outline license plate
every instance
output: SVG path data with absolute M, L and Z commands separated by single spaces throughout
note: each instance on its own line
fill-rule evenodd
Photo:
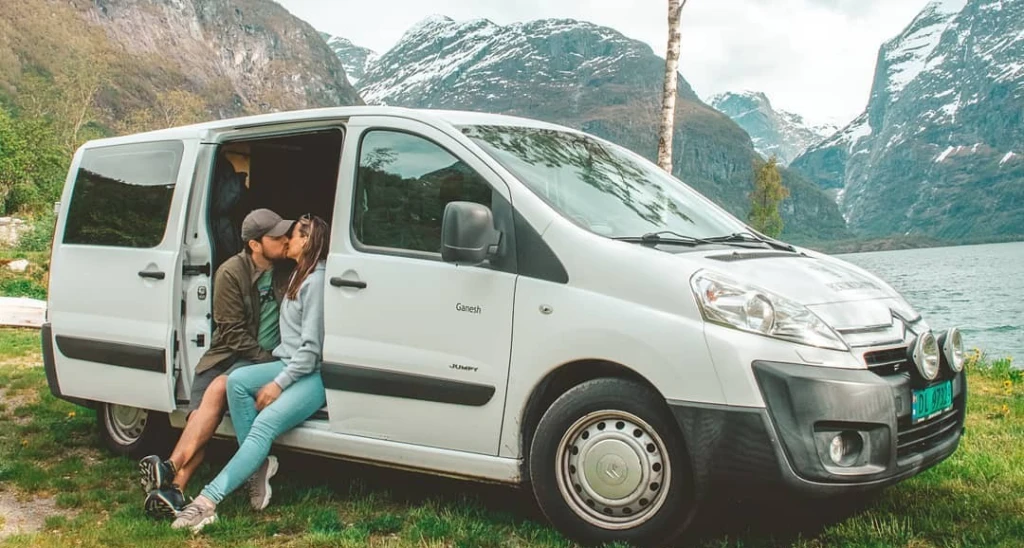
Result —
M 934 417 L 952 408 L 952 390 L 951 381 L 947 381 L 943 383 L 919 390 L 912 390 L 912 423 L 917 423 Z

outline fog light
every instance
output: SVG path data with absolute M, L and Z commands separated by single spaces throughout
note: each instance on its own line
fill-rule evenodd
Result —
M 841 466 L 851 466 L 856 462 L 861 452 L 863 445 L 861 437 L 857 432 L 851 431 L 844 431 L 833 437 L 829 446 L 829 456 L 834 463 Z
M 953 327 L 939 336 L 938 344 L 941 348 L 946 361 L 954 373 L 958 373 L 963 370 L 964 362 L 964 348 L 961 334 L 958 328 Z
M 914 362 L 921 377 L 928 381 L 931 381 L 938 377 L 940 361 L 939 348 L 935 336 L 931 331 L 927 331 L 919 336 L 912 347 L 911 354 L 912 361 Z

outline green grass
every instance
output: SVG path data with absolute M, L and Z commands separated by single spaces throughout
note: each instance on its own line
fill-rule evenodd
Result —
M 31 328 L 20 329 L 14 328 L 4 328 L 0 330 L 0 364 L 4 363 L 11 358 L 27 356 L 41 351 L 39 330 Z
M 17 250 L 0 250 L 0 263 L 18 259 L 27 259 L 30 263 L 25 272 L 13 272 L 5 266 L 0 266 L 0 296 L 15 297 L 28 297 L 45 300 L 47 295 L 47 286 L 49 262 L 49 253 Z
M 19 330 L 0 330 L 0 388 L 8 405 L 0 411 L 0 488 L 27 497 L 52 497 L 58 508 L 40 533 L 16 536 L 0 541 L 0 547 L 74 546 L 343 546 L 520 546 L 563 547 L 572 545 L 544 522 L 527 492 L 338 462 L 294 453 L 281 453 L 282 470 L 275 482 L 273 504 L 263 513 L 252 513 L 243 494 L 232 495 L 219 507 L 220 520 L 196 538 L 144 517 L 134 461 L 116 457 L 99 448 L 94 412 L 54 399 L 47 390 L 42 369 L 25 363 L 38 356 L 33 335 Z M 821 502 L 723 503 L 700 518 L 693 547 L 777 547 L 822 548 L 831 546 L 924 548 L 929 547 L 1024 547 L 1024 376 L 1007 361 L 971 356 L 968 428 L 959 450 L 942 464 L 859 504 L 840 505 L 838 501 Z M 189 491 L 193 495 L 230 456 L 234 444 L 218 441 Z

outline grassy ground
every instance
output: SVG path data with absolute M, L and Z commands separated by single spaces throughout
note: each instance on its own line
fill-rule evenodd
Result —
M 49 261 L 49 252 L 34 252 L 0 249 L 0 295 L 12 297 L 28 297 L 45 300 L 47 292 L 47 284 Z M 13 272 L 3 265 L 16 259 L 27 259 L 30 263 L 25 272 Z
M 228 498 L 219 510 L 221 520 L 197 536 L 171 530 L 167 524 L 144 517 L 134 461 L 113 456 L 99 448 L 93 412 L 52 398 L 38 363 L 37 331 L 0 329 L 0 492 L 13 493 L 25 501 L 53 498 L 57 513 L 46 518 L 43 532 L 0 539 L 2 547 L 45 546 L 568 546 L 572 545 L 545 524 L 526 492 L 349 464 L 284 452 L 271 506 L 264 513 L 254 514 L 241 493 Z M 956 454 L 935 468 L 858 504 L 722 503 L 700 516 L 694 547 L 801 547 L 850 546 L 869 547 L 1024 546 L 1024 374 L 1010 368 L 1010 360 L 989 360 L 974 355 L 971 362 L 968 432 Z M 219 442 L 192 488 L 203 485 L 231 454 L 231 444 Z

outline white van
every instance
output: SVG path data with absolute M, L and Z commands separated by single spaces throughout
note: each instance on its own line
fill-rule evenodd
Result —
M 103 438 L 116 451 L 134 456 L 182 425 L 195 366 L 211 338 L 211 273 L 240 248 L 237 224 L 249 210 L 269 206 L 287 219 L 311 212 L 330 221 L 332 229 L 325 293 L 324 410 L 278 440 L 278 445 L 309 453 L 483 481 L 530 485 L 543 512 L 561 532 L 584 543 L 624 540 L 639 544 L 668 543 L 687 528 L 698 505 L 712 493 L 778 488 L 814 496 L 841 496 L 887 486 L 931 467 L 954 452 L 962 435 L 966 398 L 962 340 L 956 328 L 935 333 L 904 299 L 880 279 L 839 260 L 764 237 L 638 155 L 578 131 L 531 120 L 487 114 L 371 107 L 346 107 L 255 116 L 89 142 L 76 153 L 66 182 L 55 233 L 43 349 L 50 390 L 59 397 L 96 407 Z M 232 435 L 227 419 L 218 434 Z

